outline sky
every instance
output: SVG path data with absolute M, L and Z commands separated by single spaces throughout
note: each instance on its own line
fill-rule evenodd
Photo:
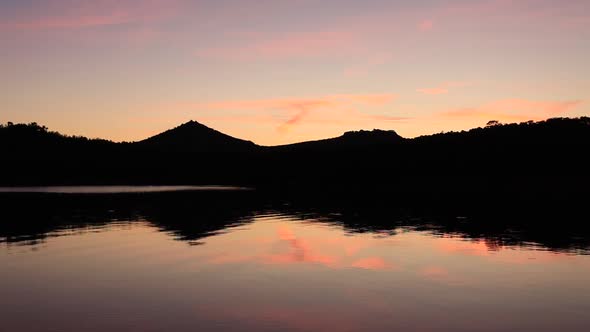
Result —
M 590 0 L 353 0 L 0 0 L 0 122 L 37 122 L 65 134 L 130 141 L 143 139 L 193 119 L 223 132 L 267 146 L 338 136 L 348 130 L 392 129 L 406 137 L 484 126 L 489 120 L 510 122 L 590 115 Z

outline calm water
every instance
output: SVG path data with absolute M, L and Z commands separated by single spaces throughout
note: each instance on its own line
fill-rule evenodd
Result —
M 0 193 L 49 193 L 72 194 L 106 194 L 129 193 L 143 193 L 166 192 L 193 191 L 235 190 L 247 190 L 247 188 L 230 186 L 48 186 L 44 187 L 0 187 Z
M 590 324 L 590 256 L 586 255 L 587 240 L 578 234 L 568 242 L 561 239 L 549 242 L 544 235 L 512 228 L 501 233 L 484 230 L 474 231 L 473 221 L 459 216 L 450 224 L 392 211 L 385 213 L 337 212 L 250 200 L 239 196 L 226 197 L 221 193 L 178 193 L 173 196 L 143 194 L 93 198 L 73 196 L 12 197 L 10 206 L 4 206 L 0 229 L 0 331 L 385 331 L 587 331 Z

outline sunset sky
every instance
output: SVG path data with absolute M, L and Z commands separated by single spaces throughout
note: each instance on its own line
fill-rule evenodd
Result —
M 348 130 L 381 128 L 395 130 L 404 137 L 483 126 L 489 120 L 511 122 L 590 114 L 590 0 L 387 0 L 79 0 L 0 0 L 0 122 L 38 122 L 63 133 L 130 141 L 145 138 L 192 119 L 236 137 L 270 145 L 337 136 Z

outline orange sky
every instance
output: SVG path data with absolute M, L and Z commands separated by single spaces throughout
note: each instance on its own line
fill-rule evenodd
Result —
M 590 53 L 590 2 L 583 0 L 522 0 L 388 1 L 382 0 L 354 1 L 318 0 L 289 1 L 183 0 L 102 0 L 89 2 L 77 0 L 10 0 L 0 3 L 0 71 L 0 122 L 37 122 L 64 133 L 128 141 L 142 139 L 192 119 L 229 134 L 261 144 L 270 145 L 337 136 L 350 129 L 394 129 L 404 137 L 483 126 L 488 121 L 515 122 L 561 116 L 590 115 L 590 67 L 587 63 Z

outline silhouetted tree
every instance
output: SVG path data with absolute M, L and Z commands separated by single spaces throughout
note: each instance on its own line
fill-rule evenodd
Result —
M 501 124 L 498 120 L 491 120 L 486 123 L 486 127 L 490 127 L 497 126 Z

